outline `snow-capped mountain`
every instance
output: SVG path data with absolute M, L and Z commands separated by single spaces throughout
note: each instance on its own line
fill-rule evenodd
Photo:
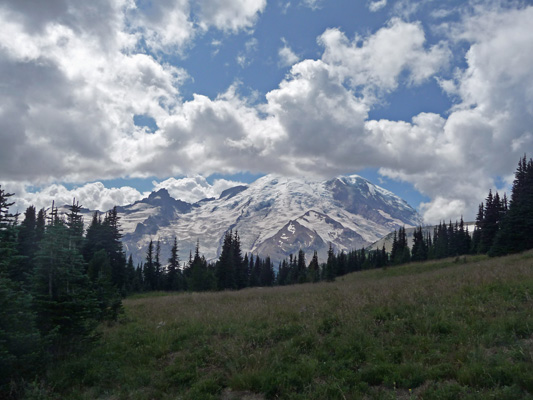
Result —
M 418 213 L 404 201 L 392 193 L 356 175 L 339 177 L 328 181 L 322 181 L 266 175 L 248 186 L 239 186 L 224 191 L 218 199 L 206 199 L 194 204 L 189 204 L 172 198 L 165 189 L 154 192 L 147 198 L 130 205 L 118 208 L 124 237 L 123 241 L 126 251 L 132 254 L 137 261 L 143 261 L 149 240 L 160 240 L 162 245 L 162 262 L 166 261 L 168 251 L 175 235 L 178 239 L 181 259 L 186 261 L 199 240 L 200 251 L 209 261 L 219 256 L 224 235 L 229 230 L 238 231 L 241 241 L 242 251 L 271 257 L 273 261 L 277 262 L 302 248 L 310 258 L 315 249 L 324 261 L 330 242 L 336 251 L 358 248 L 371 244 L 395 229 L 404 226 L 408 227 L 417 225 L 421 222 Z

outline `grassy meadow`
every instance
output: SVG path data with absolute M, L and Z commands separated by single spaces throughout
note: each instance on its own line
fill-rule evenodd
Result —
M 533 398 L 533 251 L 507 257 L 490 259 L 480 256 L 442 260 L 350 274 L 330 283 L 309 284 L 286 287 L 248 289 L 236 292 L 168 294 L 154 293 L 124 300 L 125 313 L 117 324 L 101 327 L 101 338 L 95 346 L 80 356 L 64 359 L 48 372 L 45 384 L 34 383 L 28 391 L 28 398 L 89 399 L 379 399 L 508 399 Z

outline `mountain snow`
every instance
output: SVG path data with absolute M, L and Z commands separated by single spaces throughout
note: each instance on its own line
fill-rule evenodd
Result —
M 238 231 L 241 241 L 242 251 L 271 257 L 273 261 L 277 262 L 302 248 L 310 259 L 315 249 L 323 260 L 330 243 L 336 251 L 353 249 L 369 245 L 401 226 L 409 227 L 418 225 L 421 221 L 418 213 L 404 201 L 392 193 L 356 175 L 344 176 L 325 181 L 267 175 L 247 186 L 240 186 L 224 191 L 218 199 L 206 199 L 194 204 L 189 204 L 172 198 L 164 188 L 146 198 L 131 205 L 118 208 L 125 249 L 138 262 L 143 261 L 149 240 L 161 241 L 162 252 L 161 259 L 165 264 L 174 236 L 178 239 L 181 260 L 186 261 L 198 242 L 202 253 L 209 261 L 218 258 L 225 233 L 230 230 Z

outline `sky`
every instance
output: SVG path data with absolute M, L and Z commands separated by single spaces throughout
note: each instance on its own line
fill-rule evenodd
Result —
M 533 154 L 533 0 L 360 0 L 94 0 L 87 3 L 73 0 L 1 0 L 0 5 L 0 185 L 13 194 L 20 213 L 28 206 L 49 207 L 52 201 L 69 204 L 74 196 L 87 208 L 103 210 L 137 201 L 153 190 L 167 188 L 172 196 L 190 202 L 217 195 L 223 190 L 270 173 L 326 179 L 343 174 L 358 174 L 404 198 L 430 223 L 462 217 L 471 221 L 489 189 L 508 192 L 520 156 Z

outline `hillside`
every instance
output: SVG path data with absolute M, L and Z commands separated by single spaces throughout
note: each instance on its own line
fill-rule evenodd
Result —
M 488 259 L 483 256 L 472 256 L 352 273 L 335 282 L 215 293 L 153 294 L 124 300 L 125 313 L 118 325 L 101 327 L 102 340 L 94 349 L 79 357 L 67 359 L 50 372 L 48 397 L 60 399 L 126 398 L 131 399 L 261 399 L 272 398 L 293 399 L 406 398 L 443 399 L 508 399 L 531 398 L 533 389 L 533 251 L 502 258 Z

